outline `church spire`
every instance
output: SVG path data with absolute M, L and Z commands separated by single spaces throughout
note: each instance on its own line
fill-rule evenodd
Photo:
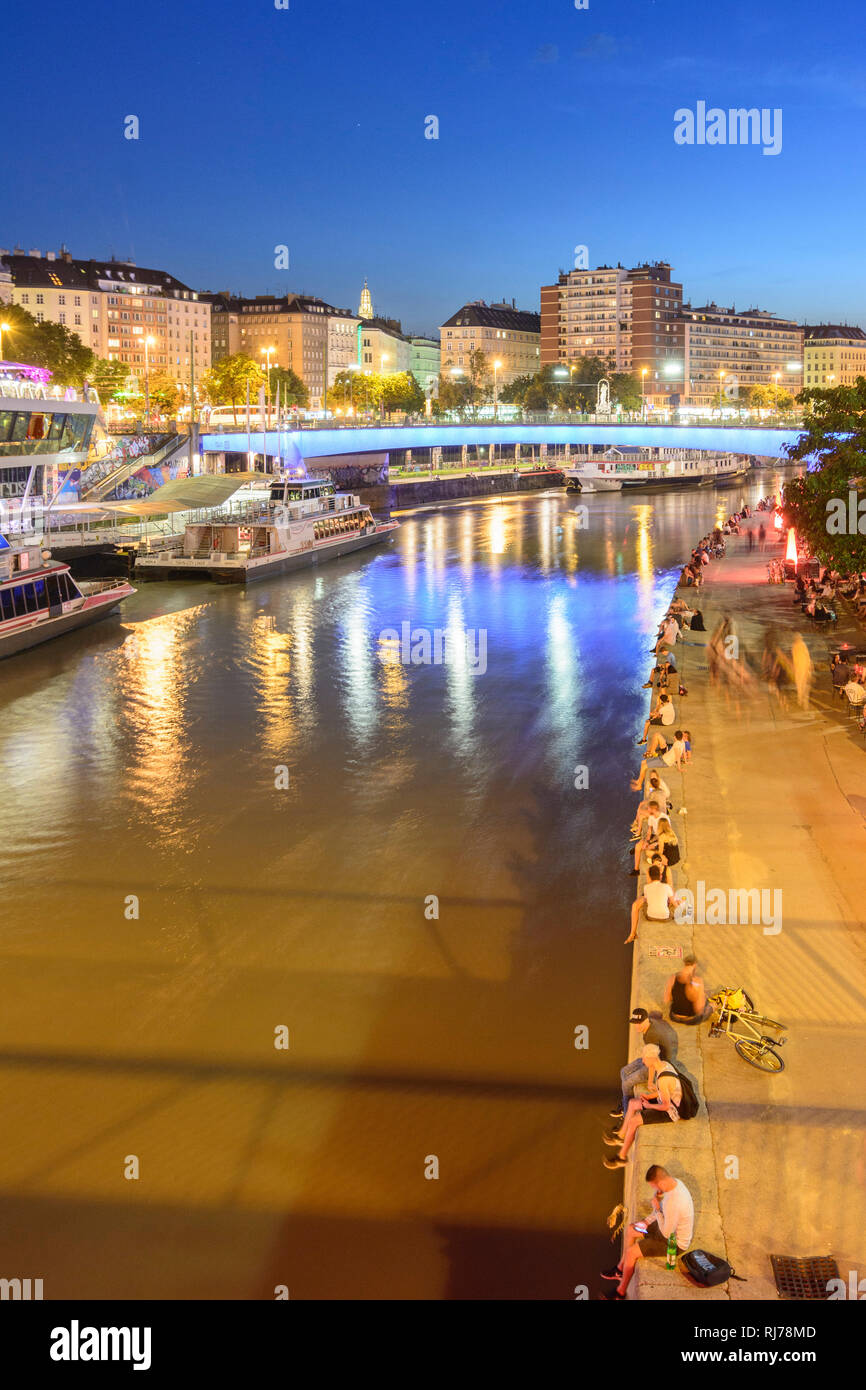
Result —
M 372 300 L 366 278 L 365 280 L 358 312 L 358 317 L 363 320 L 370 320 L 374 317 Z

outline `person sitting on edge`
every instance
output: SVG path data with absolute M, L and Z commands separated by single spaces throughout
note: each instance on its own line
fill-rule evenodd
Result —
M 632 837 L 640 837 L 644 820 L 650 813 L 650 808 L 654 802 L 658 807 L 658 813 L 663 814 L 667 812 L 670 801 L 670 790 L 666 783 L 662 781 L 657 771 L 653 771 L 649 776 L 646 787 L 645 798 L 639 805 L 636 815 L 631 827 Z
M 670 885 L 661 881 L 661 871 L 659 865 L 655 864 L 649 868 L 648 879 L 641 894 L 636 899 L 631 908 L 631 933 L 623 944 L 630 944 L 636 937 L 641 910 L 645 910 L 648 921 L 665 921 L 671 919 L 671 906 L 676 907 L 678 899 Z
M 683 738 L 685 751 L 683 757 L 683 765 L 691 763 L 691 751 L 692 743 L 690 731 L 684 729 L 683 734 Z
M 660 852 L 657 841 L 658 829 L 662 814 L 660 808 L 656 802 L 654 808 L 650 811 L 645 819 L 644 835 L 636 843 L 634 853 L 634 864 L 631 875 L 638 875 L 642 854 L 652 852 Z
M 683 1025 L 696 1026 L 710 1017 L 713 1012 L 713 1006 L 707 999 L 704 983 L 698 974 L 698 965 L 694 955 L 689 954 L 684 957 L 682 967 L 668 979 L 664 993 L 664 1001 L 669 1007 L 669 1015 L 672 1022 Z
M 669 693 L 660 693 L 656 704 L 645 723 L 642 737 L 637 740 L 638 744 L 646 743 L 648 732 L 651 726 L 662 727 L 670 727 L 674 723 L 676 716 L 675 709 Z
M 680 862 L 680 854 L 678 840 L 668 817 L 662 816 L 659 820 L 656 835 L 658 853 L 662 856 L 667 867 L 672 868 Z
M 661 854 L 656 850 L 649 853 L 648 857 L 647 874 L 653 865 L 658 866 L 660 873 L 660 881 L 664 884 L 672 886 L 671 875 L 667 863 Z
M 676 766 L 679 771 L 685 752 L 683 735 L 681 730 L 676 731 L 674 744 L 669 746 L 664 735 L 660 730 L 656 730 L 652 735 L 648 743 L 646 753 L 647 758 L 659 757 L 668 766 Z
M 604 1143 L 617 1149 L 617 1153 L 603 1160 L 604 1166 L 609 1169 L 624 1167 L 630 1150 L 642 1125 L 679 1122 L 679 1109 L 683 1096 L 682 1084 L 679 1074 L 671 1064 L 661 1062 L 658 1045 L 646 1045 L 641 1052 L 649 1073 L 648 1094 L 630 1099 L 622 1124 L 604 1133 Z
M 678 1039 L 675 1029 L 664 1020 L 660 1010 L 648 1011 L 644 1008 L 638 1007 L 633 1010 L 628 1022 L 635 1026 L 642 1036 L 642 1045 L 654 1044 L 658 1046 L 661 1061 L 675 1061 L 677 1052 Z M 626 1111 L 629 1100 L 633 1098 L 636 1085 L 647 1083 L 648 1072 L 644 1058 L 640 1056 L 622 1067 L 620 1072 L 621 1090 L 621 1102 L 609 1112 L 612 1119 L 620 1119 Z
M 646 1172 L 645 1179 L 653 1188 L 650 1220 L 631 1224 L 625 1232 L 622 1258 L 617 1265 L 602 1272 L 602 1278 L 611 1282 L 611 1290 L 604 1294 L 605 1301 L 623 1301 L 637 1264 L 641 1258 L 656 1258 L 666 1256 L 669 1236 L 675 1232 L 678 1258 L 688 1251 L 694 1235 L 694 1204 L 689 1190 L 681 1180 L 673 1178 L 666 1168 L 654 1163 Z
M 659 817 L 663 814 L 662 802 L 650 793 L 648 799 L 641 802 L 634 822 L 631 827 L 633 841 L 643 841 L 647 832 L 647 824 L 649 825 L 651 832 L 656 833 L 653 827 L 657 827 Z
M 653 735 L 653 740 L 660 739 L 660 747 L 665 747 L 667 751 L 660 754 L 660 761 L 668 767 L 675 766 L 677 770 L 681 771 L 685 752 L 685 745 L 682 730 L 676 730 L 674 744 L 668 746 L 660 733 Z M 640 791 L 647 773 L 649 760 L 657 755 L 648 747 L 637 776 L 630 784 L 632 791 Z

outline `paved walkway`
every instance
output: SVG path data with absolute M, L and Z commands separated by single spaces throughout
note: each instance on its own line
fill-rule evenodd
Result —
M 828 637 L 808 630 L 788 586 L 766 584 L 766 554 L 748 551 L 745 535 L 730 538 L 726 559 L 712 563 L 698 598 L 686 589 L 687 600 L 702 609 L 709 635 L 722 615 L 730 614 L 742 646 L 759 659 L 766 625 L 776 623 L 788 647 L 795 631 L 802 631 L 816 667 L 810 708 L 801 712 L 793 698 L 785 711 L 761 683 L 738 705 L 709 683 L 699 635 L 677 645 L 677 659 L 688 693 L 679 703 L 679 722 L 693 734 L 693 763 L 670 782 L 675 809 L 688 808 L 676 821 L 683 857 L 678 886 L 781 890 L 782 931 L 765 935 L 762 925 L 641 926 L 635 952 L 633 1004 L 659 1005 L 664 981 L 678 962 L 653 952 L 695 949 L 708 989 L 744 984 L 760 1011 L 787 1023 L 786 1071 L 772 1077 L 746 1065 L 727 1038 L 710 1039 L 706 1029 L 680 1029 L 680 1058 L 700 1085 L 708 1105 L 693 1122 L 644 1130 L 626 1174 L 626 1198 L 632 1220 L 636 1200 L 644 1213 L 650 1193 L 642 1177 L 650 1162 L 663 1162 L 692 1189 L 697 1217 L 694 1244 L 725 1255 L 748 1281 L 701 1292 L 656 1261 L 643 1261 L 632 1291 L 640 1298 L 776 1299 L 769 1254 L 833 1255 L 844 1279 L 852 1268 L 866 1275 L 866 748 L 862 734 L 830 689 L 827 650 L 843 638 L 866 647 L 864 631 L 848 615 Z

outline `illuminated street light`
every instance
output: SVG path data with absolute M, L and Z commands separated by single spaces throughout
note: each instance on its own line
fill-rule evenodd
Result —
M 271 354 L 275 352 L 275 348 L 269 346 L 260 349 L 260 353 L 266 356 L 266 422 L 268 429 L 270 425 L 270 415 L 271 383 L 270 372 L 271 367 L 270 358 Z
M 3 322 L 0 325 L 0 361 L 3 361 L 2 340 L 2 334 L 11 330 L 10 324 Z

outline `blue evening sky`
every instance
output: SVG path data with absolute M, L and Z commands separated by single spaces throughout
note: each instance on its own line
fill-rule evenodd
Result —
M 588 245 L 591 263 L 668 259 L 692 301 L 755 306 L 807 320 L 866 322 L 863 247 L 866 218 L 866 59 L 863 0 L 733 0 L 708 6 L 696 0 L 593 0 L 580 12 L 571 0 L 290 0 L 286 11 L 265 0 L 153 3 L 82 0 L 75 5 L 17 6 L 5 18 L 0 245 L 56 249 L 64 240 L 77 257 L 114 255 L 168 270 L 194 287 L 256 293 L 302 289 L 354 309 L 366 276 L 377 308 L 414 332 L 434 329 L 468 298 L 515 298 L 520 307 L 538 308 L 540 285 L 572 265 L 575 245 Z M 753 146 L 679 146 L 673 141 L 674 111 L 702 100 L 709 106 L 783 108 L 783 144 L 778 157 Z M 140 117 L 140 140 L 123 139 L 123 120 L 130 113 Z M 290 247 L 290 270 L 273 269 L 277 244 Z M 427 115 L 439 117 L 439 140 L 423 138 Z

